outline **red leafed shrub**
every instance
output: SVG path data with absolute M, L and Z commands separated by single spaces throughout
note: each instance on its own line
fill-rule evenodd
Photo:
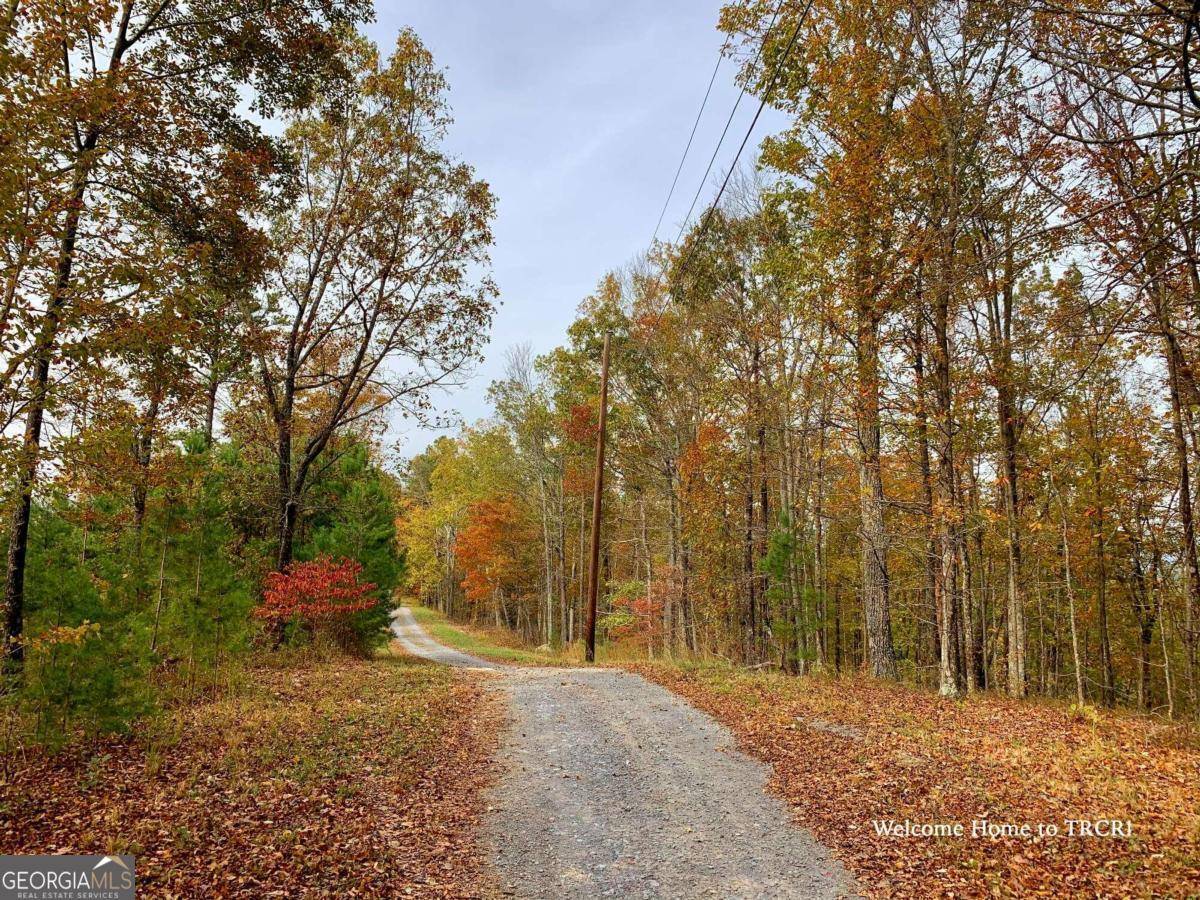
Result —
M 353 559 L 322 556 L 311 561 L 291 563 L 283 572 L 272 572 L 266 576 L 263 604 L 254 612 L 257 617 L 280 624 L 299 618 L 313 625 L 341 619 L 353 613 L 366 610 L 375 605 L 376 584 L 359 581 L 362 565 Z

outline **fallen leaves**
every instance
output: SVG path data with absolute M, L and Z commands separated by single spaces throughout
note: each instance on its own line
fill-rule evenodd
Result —
M 80 747 L 56 756 L 32 754 L 0 788 L 2 853 L 134 853 L 140 896 L 407 896 L 457 898 L 488 896 L 490 888 L 473 835 L 502 708 L 470 676 L 401 658 L 384 658 L 366 662 L 346 661 L 299 670 L 257 670 L 248 692 L 177 712 L 169 738 L 145 734 Z
M 667 665 L 638 665 L 631 668 L 673 690 L 730 727 L 742 749 L 773 765 L 772 787 L 791 804 L 796 820 L 839 855 L 870 897 L 929 897 L 1200 896 L 1200 751 L 1194 733 L 1140 716 L 1101 713 L 1094 722 L 1081 722 L 1062 706 L 987 696 L 956 702 L 900 685 L 860 678 L 800 679 L 714 668 L 682 669 Z M 895 837 L 876 834 L 875 820 L 964 824 L 964 837 Z M 1066 833 L 1068 820 L 1080 820 L 1130 820 L 1132 837 L 1083 837 Z M 1033 837 L 971 837 L 971 822 L 1030 824 Z M 1063 831 L 1056 838 L 1036 834 L 1037 823 L 1056 823 Z

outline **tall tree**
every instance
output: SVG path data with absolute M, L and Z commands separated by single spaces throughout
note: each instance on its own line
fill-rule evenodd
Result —
M 30 280 L 16 282 L 27 330 L 13 351 L 20 364 L 23 431 L 16 462 L 17 482 L 9 532 L 5 597 L 5 655 L 12 665 L 20 665 L 29 525 L 46 415 L 54 410 L 52 368 L 61 360 L 63 336 L 80 333 L 80 316 L 90 304 L 110 300 L 122 281 L 121 253 L 104 239 L 121 233 L 123 223 L 113 213 L 132 204 L 147 217 L 166 221 L 178 239 L 190 243 L 203 223 L 224 219 L 229 236 L 246 231 L 239 212 L 256 202 L 257 186 L 272 170 L 273 144 L 240 113 L 241 87 L 251 88 L 260 113 L 307 104 L 322 79 L 338 71 L 336 32 L 364 19 L 370 8 L 363 0 L 319 0 L 315 3 L 282 2 L 265 7 L 252 0 L 205 2 L 125 0 L 52 6 L 9 3 L 3 36 L 6 62 L 13 45 L 52 46 L 55 57 L 37 58 L 34 65 L 6 67 L 6 94 L 21 96 L 32 78 L 35 109 L 22 119 L 35 133 L 25 144 L 56 166 L 24 166 L 22 222 L 38 221 L 51 249 L 44 254 L 45 272 L 33 272 L 30 259 L 18 260 Z
M 353 82 L 292 121 L 285 136 L 298 160 L 299 201 L 275 219 L 271 230 L 275 261 L 263 305 L 244 305 L 263 405 L 274 432 L 278 495 L 277 568 L 291 562 L 297 522 L 308 487 L 332 438 L 340 431 L 389 407 L 422 419 L 429 411 L 431 390 L 450 384 L 475 358 L 492 316 L 495 289 L 486 273 L 495 200 L 470 167 L 447 156 L 440 145 L 449 121 L 443 76 L 414 32 L 404 31 L 386 63 L 365 41 L 348 46 L 354 69 Z

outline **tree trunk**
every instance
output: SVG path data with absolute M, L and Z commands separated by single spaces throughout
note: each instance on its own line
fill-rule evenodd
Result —
M 20 672 L 24 659 L 23 635 L 26 566 L 33 495 L 37 480 L 42 431 L 48 396 L 50 368 L 71 280 L 76 242 L 89 170 L 80 162 L 77 167 L 57 259 L 54 287 L 38 333 L 36 347 L 32 356 L 32 378 L 18 465 L 15 503 L 10 522 L 5 587 L 3 649 L 5 671 Z M 88 152 L 94 149 L 97 138 L 94 132 L 84 150 Z
M 922 484 L 922 510 L 926 528 L 923 572 L 924 583 L 921 589 L 921 602 L 918 610 L 916 660 L 919 678 L 923 681 L 927 680 L 926 672 L 937 668 L 940 655 L 940 638 L 938 626 L 937 585 L 938 556 L 934 517 L 933 486 L 924 362 L 924 326 L 921 314 L 918 310 L 913 351 L 913 360 L 916 385 L 916 404 L 918 460 Z
M 757 590 L 759 583 L 755 569 L 754 547 L 754 479 L 753 450 L 748 447 L 746 479 L 744 491 L 744 511 L 743 576 L 747 594 L 747 604 L 744 608 L 743 621 L 743 642 L 742 659 L 749 663 L 757 662 L 756 656 L 758 623 L 758 613 Z
M 17 468 L 16 501 L 10 522 L 4 604 L 4 630 L 0 638 L 4 671 L 20 673 L 24 660 L 23 635 L 26 563 L 33 494 L 37 480 L 41 435 L 48 396 L 50 369 L 64 310 L 68 300 L 79 228 L 88 184 L 101 134 L 100 127 L 92 125 L 80 143 L 75 160 L 70 193 L 65 204 L 66 214 L 56 262 L 54 284 L 33 350 L 31 387 Z M 129 27 L 133 4 L 125 2 L 110 57 L 106 81 L 110 83 L 116 77 L 130 44 Z M 17 3 L 12 3 L 6 29 L 11 29 L 16 19 Z
M 825 511 L 825 462 L 827 417 L 822 409 L 819 427 L 818 455 L 815 478 L 816 482 L 813 513 L 815 585 L 818 603 L 817 624 L 819 662 L 823 668 L 829 665 L 831 656 L 830 649 L 832 644 L 829 633 L 830 625 L 829 620 L 828 569 L 824 521 Z
M 215 424 L 215 411 L 220 382 L 214 373 L 210 377 L 206 387 L 205 404 L 205 422 L 204 427 L 205 445 L 210 448 L 213 444 Z
M 1200 606 L 1200 563 L 1198 563 L 1187 444 L 1183 426 L 1180 390 L 1178 348 L 1168 322 L 1163 322 L 1168 370 L 1168 383 L 1172 409 L 1172 431 L 1179 470 L 1179 516 L 1182 527 L 1181 549 L 1184 559 L 1186 594 L 1184 640 L 1193 707 L 1196 701 L 1195 678 L 1197 639 L 1195 624 L 1195 612 Z
M 960 517 L 961 511 L 954 457 L 954 430 L 949 340 L 949 299 L 947 286 L 933 310 L 934 332 L 933 374 L 938 455 L 935 503 L 935 520 L 938 549 L 937 584 L 940 638 L 939 693 L 943 696 L 959 696 L 964 685 L 964 633 L 958 595 L 958 568 L 960 557 L 961 527 Z
M 884 515 L 885 503 L 880 465 L 881 441 L 879 413 L 879 320 L 874 310 L 860 307 L 856 349 L 857 379 L 856 413 L 859 460 L 859 487 L 861 526 L 861 559 L 863 603 L 865 622 L 867 664 L 872 674 L 877 677 L 895 678 L 897 673 L 892 638 L 887 558 L 888 544 Z
M 153 449 L 154 433 L 157 427 L 161 399 L 157 392 L 150 399 L 146 413 L 138 424 L 135 453 L 137 470 L 133 493 L 134 523 L 139 559 L 140 558 L 149 489 L 150 471 Z
M 294 495 L 295 487 L 293 483 L 291 460 L 291 445 L 290 422 L 280 429 L 278 439 L 278 510 L 279 520 L 276 569 L 282 572 L 293 560 L 295 532 L 298 515 L 298 503 Z
M 757 431 L 757 444 L 759 456 L 759 529 L 758 560 L 765 560 L 768 551 L 771 527 L 769 493 L 769 479 L 766 452 L 766 429 L 760 422 Z M 767 644 L 772 628 L 772 613 L 769 603 L 768 594 L 770 587 L 770 577 L 764 570 L 759 573 L 758 593 L 761 613 L 759 627 L 760 646 L 758 652 L 759 661 L 767 659 Z
M 1026 646 L 1025 599 L 1021 575 L 1021 539 L 1019 521 L 1019 490 L 1015 420 L 1016 412 L 1009 388 L 1004 386 L 999 390 L 998 411 L 1003 469 L 1003 496 L 1006 525 L 1007 565 L 1006 647 L 1007 651 L 1007 692 L 1014 697 L 1024 697 L 1026 693 Z
M 288 374 L 282 386 L 282 401 L 276 413 L 277 451 L 278 514 L 279 518 L 276 569 L 282 572 L 293 561 L 295 534 L 299 511 L 299 496 L 302 489 L 293 468 L 293 418 L 295 393 L 294 384 L 295 364 L 289 351 Z
M 150 651 L 152 655 L 157 651 L 157 647 L 164 600 L 165 568 L 165 563 L 167 551 L 167 544 L 165 538 L 162 543 L 158 581 L 157 599 Z
M 1067 596 L 1077 704 L 1085 704 L 1085 693 L 1078 630 L 1074 590 L 1072 581 L 1066 510 L 1060 494 L 1062 555 L 1065 591 Z

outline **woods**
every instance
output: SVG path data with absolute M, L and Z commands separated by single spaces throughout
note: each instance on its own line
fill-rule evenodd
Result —
M 851 0 L 795 5 L 744 0 L 725 6 L 719 22 L 746 86 L 791 117 L 791 127 L 764 140 L 758 168 L 736 173 L 720 204 L 606 277 L 582 303 L 565 345 L 541 356 L 519 347 L 491 391 L 494 415 L 416 456 L 408 467 L 401 530 L 410 588 L 427 602 L 461 619 L 509 625 L 537 644 L 579 641 L 585 612 L 600 346 L 611 333 L 611 405 L 600 569 L 602 638 L 642 646 L 653 655 L 716 657 L 793 672 L 862 670 L 928 685 L 951 697 L 989 689 L 1190 716 L 1197 712 L 1200 580 L 1195 535 L 1196 402 L 1196 130 L 1200 112 L 1184 88 L 1184 4 L 861 3 Z
M 0 893 L 15 879 L 121 876 L 147 896 L 696 897 L 1191 896 L 1200 885 L 1200 537 L 1200 245 L 1200 5 L 1184 0 L 727 0 L 706 10 L 690 2 L 385 6 L 363 0 L 10 0 L 0 5 L 0 538 L 5 554 L 0 647 Z
M 386 55 L 358 32 L 374 11 L 360 0 L 307 3 L 7 3 L 0 60 L 0 148 L 3 176 L 0 251 L 3 291 L 0 472 L 7 558 L 4 631 L 4 742 L 67 739 L 79 729 L 131 727 L 147 710 L 228 689 L 249 650 L 328 643 L 363 656 L 386 642 L 390 595 L 403 570 L 393 521 L 401 488 L 386 464 L 385 431 L 393 416 L 426 419 L 431 389 L 454 381 L 478 356 L 496 298 L 487 270 L 494 202 L 486 183 L 441 148 L 449 121 L 445 77 L 415 33 L 404 29 Z

